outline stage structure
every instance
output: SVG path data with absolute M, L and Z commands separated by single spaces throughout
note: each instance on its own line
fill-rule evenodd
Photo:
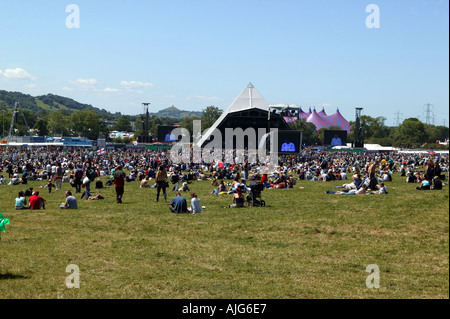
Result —
M 355 124 L 354 135 L 354 142 L 352 143 L 352 147 L 357 148 L 363 148 L 364 146 L 364 141 L 362 136 L 361 123 L 361 111 L 364 109 L 362 108 L 356 108 Z
M 272 127 L 281 130 L 290 130 L 290 128 L 282 116 L 275 111 L 271 112 L 268 103 L 250 82 L 248 85 L 226 110 L 222 114 L 216 122 L 211 126 L 197 143 L 198 146 L 203 147 L 208 144 L 211 140 L 214 130 L 217 129 L 221 132 L 222 138 L 222 144 L 225 148 L 225 137 L 226 139 L 225 128 L 233 129 L 240 128 L 244 131 L 249 128 L 253 128 L 258 135 L 258 129 L 265 129 L 268 133 Z M 237 137 L 233 136 L 233 145 L 237 145 L 236 141 Z M 248 141 L 244 140 L 244 147 L 248 147 Z

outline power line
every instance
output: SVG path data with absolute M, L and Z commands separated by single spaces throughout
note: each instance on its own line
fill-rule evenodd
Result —
M 433 105 L 429 103 L 425 104 L 424 107 L 426 107 L 424 111 L 425 115 L 425 123 L 428 124 L 434 125 L 434 113 L 432 109 L 433 107 Z
M 395 115 L 395 119 L 394 124 L 395 126 L 399 126 L 400 124 L 400 122 L 402 118 L 399 116 L 402 115 L 403 117 L 403 113 L 401 113 L 398 111 L 393 115 Z

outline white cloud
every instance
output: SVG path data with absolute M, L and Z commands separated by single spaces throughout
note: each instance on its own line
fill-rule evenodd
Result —
M 120 85 L 125 88 L 128 89 L 146 88 L 155 86 L 153 84 L 148 82 L 132 81 L 121 81 Z
M 120 90 L 118 89 L 110 88 L 108 87 L 104 89 L 103 92 L 120 92 Z
M 83 79 L 81 78 L 74 81 L 69 81 L 70 83 L 75 85 L 81 88 L 91 88 L 95 86 L 98 82 L 96 79 L 92 78 L 88 79 Z
M 222 99 L 214 96 L 210 97 L 202 96 L 195 96 L 193 97 L 198 99 L 205 100 L 220 100 Z
M 4 71 L 0 70 L 0 77 L 1 77 L 8 80 L 20 79 L 21 80 L 36 80 L 37 78 L 21 68 L 17 68 L 13 69 L 7 69 Z

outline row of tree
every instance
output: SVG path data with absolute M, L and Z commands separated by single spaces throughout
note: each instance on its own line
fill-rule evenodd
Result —
M 143 136 L 144 128 L 144 116 L 120 116 L 112 126 L 105 123 L 111 119 L 104 118 L 92 109 L 84 109 L 71 112 L 62 110 L 41 116 L 26 109 L 22 109 L 23 115 L 19 115 L 15 130 L 15 135 L 27 135 L 28 128 L 33 128 L 36 135 L 43 136 L 57 135 L 70 136 L 83 136 L 94 140 L 101 136 L 108 137 L 110 130 L 134 132 L 135 136 Z M 361 118 L 361 131 L 364 142 L 390 146 L 410 148 L 420 147 L 427 143 L 427 148 L 437 147 L 435 141 L 443 141 L 449 137 L 449 127 L 426 124 L 415 118 L 409 118 L 405 120 L 398 127 L 389 127 L 385 125 L 386 117 L 380 117 L 374 118 L 363 114 Z M 212 126 L 222 113 L 220 109 L 214 106 L 208 106 L 202 112 L 202 116 L 187 117 L 180 119 L 169 117 L 163 117 L 151 116 L 149 120 L 149 132 L 151 136 L 157 136 L 158 125 L 173 125 L 177 124 L 187 129 L 192 134 L 194 120 L 202 120 L 202 131 Z M 308 123 L 304 118 L 296 122 L 290 124 L 291 129 L 303 131 L 303 142 L 307 145 L 319 145 L 323 144 L 325 128 L 317 131 L 314 124 Z M 0 126 L 4 120 L 5 128 L 2 134 L 7 136 L 13 111 L 4 109 L 0 113 Z M 348 142 L 354 141 L 354 136 L 352 132 L 348 136 Z M 327 129 L 340 130 L 340 127 L 336 126 Z M 355 122 L 350 122 L 351 126 L 355 126 Z
M 40 118 L 35 114 L 27 110 L 20 110 L 17 120 L 14 126 L 14 135 L 21 136 L 30 135 L 30 129 L 34 130 L 33 135 L 44 136 L 54 136 L 58 135 L 67 136 L 80 136 L 87 137 L 91 139 L 96 139 L 101 135 L 107 135 L 109 130 L 102 118 L 93 110 L 85 109 L 71 113 L 63 111 L 53 112 Z M 3 136 L 8 135 L 12 116 L 11 111 L 0 112 L 0 123 L 5 123 L 5 130 L 1 132 Z
M 379 117 L 375 118 L 363 115 L 360 122 L 361 128 L 361 134 L 365 143 L 372 144 L 379 144 L 385 146 L 389 146 L 409 148 L 415 148 L 420 147 L 427 143 L 427 148 L 439 148 L 435 141 L 443 141 L 449 137 L 449 128 L 444 126 L 437 126 L 423 123 L 418 118 L 411 118 L 405 119 L 398 127 L 389 127 L 385 125 L 386 117 Z M 291 128 L 303 131 L 303 140 L 306 145 L 318 145 L 323 144 L 325 128 L 317 131 L 314 124 L 306 122 L 305 118 L 290 124 Z M 352 131 L 348 136 L 348 142 L 354 141 L 354 135 Z M 333 130 L 341 130 L 339 126 L 327 128 Z M 350 122 L 351 127 L 355 127 L 355 122 Z

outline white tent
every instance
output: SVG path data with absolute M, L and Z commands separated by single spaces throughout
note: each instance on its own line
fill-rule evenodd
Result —
M 265 111 L 269 111 L 269 106 L 265 99 L 261 95 L 254 87 L 251 82 L 241 93 L 233 102 L 222 114 L 219 118 L 206 132 L 198 142 L 197 144 L 200 148 L 204 142 L 208 140 L 214 131 L 227 116 L 232 113 L 250 109 L 260 109 Z

